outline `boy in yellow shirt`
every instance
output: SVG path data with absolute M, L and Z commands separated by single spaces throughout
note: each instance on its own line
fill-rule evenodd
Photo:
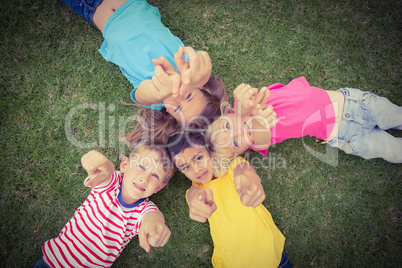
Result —
M 192 133 L 181 133 L 170 138 L 168 145 L 169 153 L 176 167 L 190 179 L 193 183 L 191 187 L 187 192 L 187 201 L 189 206 L 190 218 L 203 223 L 208 219 L 214 246 L 212 261 L 213 267 L 292 267 L 285 252 L 283 251 L 285 238 L 276 226 L 270 213 L 262 204 L 265 198 L 265 194 L 259 177 L 254 169 L 247 161 L 240 157 L 233 160 L 227 173 L 220 177 L 214 176 L 214 164 L 206 147 L 204 136 Z

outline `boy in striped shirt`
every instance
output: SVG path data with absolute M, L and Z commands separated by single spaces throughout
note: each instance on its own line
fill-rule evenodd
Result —
M 61 231 L 59 236 L 48 241 L 42 246 L 43 256 L 34 267 L 110 267 L 131 239 L 138 234 L 140 246 L 148 253 L 151 247 L 160 247 L 165 245 L 169 239 L 170 231 L 165 224 L 163 215 L 148 197 L 162 189 L 173 175 L 174 169 L 165 149 L 161 146 L 144 143 L 134 149 L 128 158 L 123 158 L 120 167 L 120 171 L 115 171 L 113 163 L 102 154 L 96 151 L 91 151 L 84 155 L 81 160 L 83 168 L 88 172 L 89 177 L 84 181 L 84 185 L 93 189 L 87 199 L 76 211 L 74 215 Z

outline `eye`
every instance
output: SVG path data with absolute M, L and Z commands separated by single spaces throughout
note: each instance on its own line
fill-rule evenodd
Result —
M 142 170 L 145 170 L 145 167 L 141 165 L 138 165 L 138 168 Z
M 198 162 L 202 160 L 203 159 L 203 155 L 200 155 L 196 157 L 196 161 Z
M 181 106 L 180 105 L 176 107 L 174 111 L 176 113 L 180 111 L 181 110 Z
M 181 172 L 184 173 L 188 170 L 189 166 L 188 165 L 183 167 L 182 166 Z
M 225 127 L 226 127 L 227 130 L 231 130 L 231 126 L 230 126 L 229 122 L 227 122 Z
M 192 94 L 193 93 L 189 93 L 185 98 L 185 100 L 189 100 L 191 98 Z
M 239 144 L 237 140 L 233 140 L 233 145 L 238 148 L 239 146 L 240 148 Z
M 151 175 L 151 176 L 157 179 L 158 181 L 159 179 L 159 175 L 154 173 Z

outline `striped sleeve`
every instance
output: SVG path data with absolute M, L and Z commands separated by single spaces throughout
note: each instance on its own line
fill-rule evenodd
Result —
M 142 222 L 145 215 L 150 212 L 159 210 L 157 206 L 151 201 L 148 198 L 145 202 L 144 200 L 144 205 L 138 218 L 136 223 L 135 230 L 135 234 L 138 234 L 141 227 Z

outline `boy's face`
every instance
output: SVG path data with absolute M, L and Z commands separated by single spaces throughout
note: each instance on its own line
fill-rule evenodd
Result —
M 211 133 L 212 140 L 217 148 L 223 148 L 230 149 L 232 153 L 241 153 L 245 151 L 252 143 L 252 134 L 250 126 L 250 121 L 246 120 L 251 118 L 249 117 L 241 117 L 235 114 L 230 114 L 220 118 L 215 122 L 218 126 L 214 132 L 215 133 Z
M 212 180 L 213 176 L 214 170 L 210 157 L 210 155 L 207 149 L 203 148 L 189 147 L 182 152 L 178 154 L 174 157 L 174 161 L 177 168 L 189 179 L 194 182 L 205 184 Z
M 129 204 L 136 203 L 140 198 L 148 197 L 157 192 L 166 185 L 163 181 L 166 174 L 162 167 L 159 154 L 154 151 L 148 151 L 150 150 L 134 154 L 129 158 L 125 157 L 122 161 L 120 166 L 120 170 L 124 175 L 121 189 L 122 193 L 123 201 Z
M 165 99 L 163 102 L 167 112 L 172 116 L 179 122 L 188 123 L 190 119 L 196 116 L 201 114 L 206 105 L 206 102 L 202 92 L 197 88 L 188 88 L 190 89 L 184 90 L 186 93 L 175 96 L 171 96 Z

